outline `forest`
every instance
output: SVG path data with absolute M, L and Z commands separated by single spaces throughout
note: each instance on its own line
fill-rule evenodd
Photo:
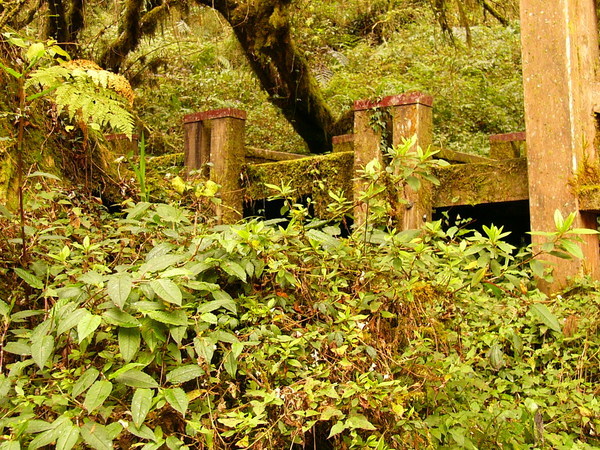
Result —
M 600 296 L 596 280 L 582 275 L 557 292 L 540 287 L 552 280 L 556 262 L 583 258 L 581 236 L 598 232 L 577 227 L 575 216 L 548 210 L 555 229 L 538 234 L 543 245 L 532 245 L 530 236 L 493 223 L 444 211 L 418 229 L 401 229 L 395 220 L 398 207 L 408 202 L 397 193 L 439 184 L 440 153 L 487 157 L 492 135 L 525 131 L 519 0 L 3 0 L 0 11 L 0 450 L 33 449 L 370 449 L 485 448 L 576 449 L 600 448 Z M 224 187 L 209 176 L 215 161 L 196 171 L 184 167 L 184 115 L 228 108 L 247 112 L 244 147 L 299 156 L 331 155 L 334 137 L 353 133 L 355 100 L 372 101 L 417 90 L 433 97 L 433 145 L 418 149 L 413 138 L 391 146 L 382 139 L 382 155 L 357 171 L 353 194 L 328 187 L 326 170 L 313 164 L 310 179 L 323 194 L 317 201 L 285 184 L 266 184 L 264 204 L 277 205 L 274 218 L 257 208 L 238 220 L 227 220 Z M 375 112 L 373 130 L 390 119 Z

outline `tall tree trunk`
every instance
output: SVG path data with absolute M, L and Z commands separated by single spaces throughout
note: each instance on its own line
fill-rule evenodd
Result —
M 297 132 L 305 141 L 312 153 L 323 153 L 331 150 L 331 136 L 345 130 L 335 119 L 323 98 L 317 82 L 312 74 L 305 58 L 294 45 L 290 32 L 289 6 L 292 0 L 260 0 L 256 1 L 216 0 L 196 0 L 201 4 L 212 7 L 219 11 L 230 24 L 262 86 L 269 95 L 270 101 L 279 108 Z

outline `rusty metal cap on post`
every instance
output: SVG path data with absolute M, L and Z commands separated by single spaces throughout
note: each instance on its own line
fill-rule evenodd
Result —
M 410 92 L 402 94 L 385 97 L 379 101 L 366 99 L 354 101 L 353 109 L 356 111 L 388 107 L 411 105 L 416 104 L 420 104 L 425 106 L 432 107 L 433 103 L 433 97 L 418 91 L 416 92 Z
M 184 123 L 188 123 L 199 122 L 206 120 L 225 118 L 233 118 L 237 119 L 246 120 L 247 116 L 245 111 L 233 108 L 225 108 L 223 109 L 212 110 L 185 115 L 183 119 Z

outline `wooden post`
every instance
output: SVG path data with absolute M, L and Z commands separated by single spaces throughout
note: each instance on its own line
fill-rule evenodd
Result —
M 414 92 L 388 98 L 388 102 L 391 104 L 393 129 L 392 142 L 394 146 L 402 144 L 403 140 L 416 136 L 416 145 L 424 149 L 432 145 L 433 131 L 433 117 L 432 112 L 433 98 L 420 92 Z M 405 187 L 404 198 L 408 201 L 402 220 L 402 229 L 420 229 L 424 222 L 432 220 L 432 185 L 421 178 L 421 188 L 415 192 L 409 187 Z
M 424 148 L 430 145 L 432 141 L 432 97 L 418 92 L 412 92 L 404 94 L 386 97 L 380 101 L 359 100 L 354 103 L 354 142 L 355 160 L 354 165 L 355 171 L 364 168 L 372 159 L 377 159 L 382 163 L 382 150 L 381 146 L 385 130 L 391 145 L 400 145 L 403 139 L 409 139 L 416 135 L 417 139 L 416 144 Z M 408 202 L 402 216 L 402 223 L 398 225 L 403 229 L 411 229 L 420 228 L 424 221 L 431 219 L 431 190 L 424 182 L 422 189 L 418 192 L 412 192 L 409 187 L 404 194 L 405 198 Z M 364 222 L 366 213 L 366 205 L 360 204 L 358 193 L 365 188 L 364 182 L 357 181 L 354 185 L 355 215 L 355 223 L 360 224 Z M 379 118 L 374 115 L 376 110 L 383 110 L 384 114 Z M 379 123 L 373 124 L 374 120 Z
M 526 137 L 526 132 L 515 132 L 517 133 L 499 134 L 489 136 L 490 148 L 489 154 L 490 158 L 498 160 L 519 158 L 527 156 Z
M 343 134 L 345 135 L 334 136 L 332 137 L 333 153 L 346 152 L 350 152 L 354 151 L 354 134 Z
M 580 212 L 579 201 L 569 184 L 586 160 L 596 162 L 595 140 L 596 134 L 596 122 L 593 113 L 593 90 L 597 80 L 598 52 L 598 34 L 594 0 L 521 0 L 521 27 L 523 62 L 523 72 L 527 142 L 531 227 L 533 231 L 554 231 L 553 214 L 555 210 L 560 210 L 564 216 L 576 211 L 577 216 L 574 226 L 597 229 L 596 216 L 591 213 Z M 597 236 L 582 236 L 585 240 L 583 247 L 585 259 L 567 261 L 554 259 L 554 283 L 540 286 L 547 291 L 559 289 L 565 286 L 568 278 L 586 273 L 598 277 L 600 265 L 599 242 Z M 533 244 L 540 244 L 545 239 L 533 236 Z
M 205 169 L 208 162 L 212 164 L 207 174 L 212 180 L 222 186 L 221 191 L 222 204 L 216 211 L 222 223 L 232 223 L 242 218 L 243 206 L 243 197 L 241 189 L 240 177 L 241 169 L 245 159 L 244 132 L 246 113 L 238 109 L 228 108 L 187 115 L 184 118 L 185 144 L 184 156 L 186 168 L 190 170 Z

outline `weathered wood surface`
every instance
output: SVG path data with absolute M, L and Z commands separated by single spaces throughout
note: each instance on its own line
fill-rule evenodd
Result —
M 560 210 L 564 216 L 581 210 L 580 201 L 569 183 L 586 161 L 596 161 L 597 157 L 595 148 L 596 130 L 596 120 L 593 114 L 598 61 L 599 61 L 597 20 L 594 0 L 521 0 L 521 25 L 525 111 L 527 135 L 531 227 L 533 231 L 554 231 L 553 214 L 555 210 Z M 568 261 L 556 260 L 555 283 L 544 287 L 548 290 L 558 289 L 566 284 L 568 278 L 586 273 L 599 277 L 600 273 L 600 257 L 598 237 L 585 235 L 584 253 L 586 259 Z M 597 227 L 595 214 L 580 212 L 574 226 L 593 228 Z M 534 244 L 543 242 L 542 238 L 533 236 Z
M 527 156 L 526 133 L 524 132 L 515 132 L 517 133 L 499 134 L 493 135 L 489 137 L 490 145 L 490 158 L 495 159 L 507 159 L 525 157 Z
M 271 184 L 279 186 L 283 183 L 294 189 L 294 194 L 298 196 L 310 196 L 316 203 L 315 213 L 319 216 L 327 217 L 326 206 L 332 201 L 328 194 L 329 190 L 344 193 L 347 198 L 352 199 L 354 156 L 353 152 L 340 152 L 327 155 L 308 157 L 300 159 L 246 166 L 242 175 L 245 200 L 258 200 L 268 198 L 276 193 L 264 185 Z
M 436 169 L 435 174 L 441 185 L 433 187 L 432 206 L 436 208 L 463 205 L 473 205 L 487 203 L 496 203 L 528 199 L 528 186 L 527 163 L 525 158 L 488 162 L 487 163 L 465 164 L 458 164 Z
M 222 204 L 217 208 L 217 214 L 222 222 L 229 223 L 234 222 L 242 218 L 243 210 L 243 197 L 240 182 L 240 174 L 245 158 L 244 135 L 246 112 L 236 109 L 229 108 L 185 115 L 184 120 L 184 157 L 185 165 L 188 170 L 206 169 L 204 175 L 222 186 L 221 193 Z

